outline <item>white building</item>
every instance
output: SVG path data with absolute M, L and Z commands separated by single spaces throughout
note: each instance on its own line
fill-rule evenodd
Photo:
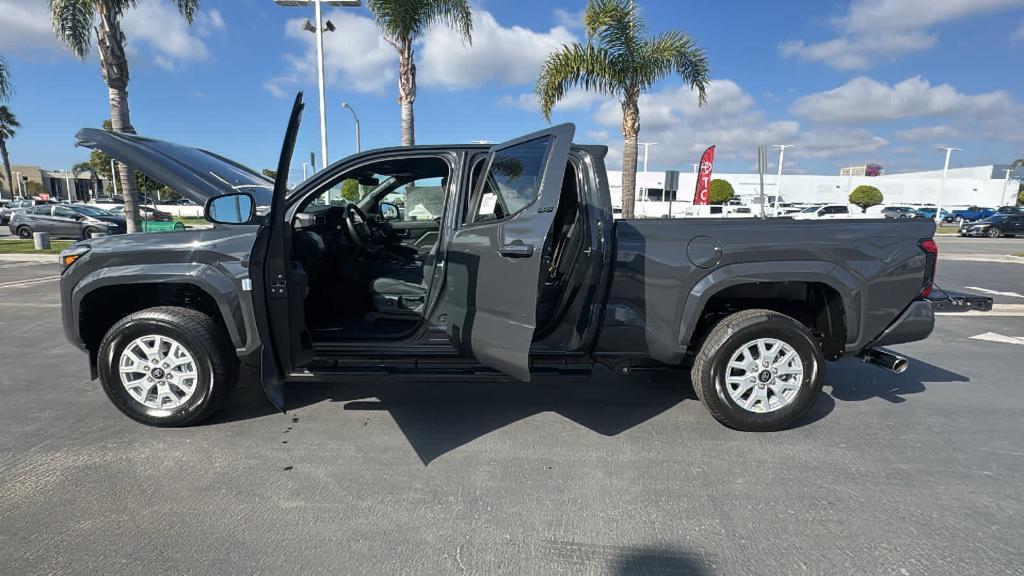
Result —
M 847 203 L 850 192 L 860 185 L 870 185 L 881 189 L 885 205 L 938 205 L 942 171 L 935 171 L 885 175 L 876 177 L 827 175 L 783 175 L 781 195 L 787 203 Z M 995 207 L 1014 203 L 1020 183 L 1016 180 L 1007 180 L 1005 170 L 1010 166 L 989 165 L 976 167 L 949 169 L 942 204 L 944 208 L 957 209 L 973 205 Z M 637 172 L 637 214 L 658 217 L 668 214 L 671 199 L 671 214 L 678 216 L 691 204 L 696 182 L 696 174 L 681 172 L 679 180 L 679 190 L 674 198 L 668 198 L 663 191 L 664 172 L 641 172 Z M 712 177 L 729 181 L 742 203 L 756 205 L 759 197 L 759 178 L 757 174 L 716 173 Z M 621 171 L 608 171 L 613 206 L 621 207 Z M 764 189 L 767 203 L 777 192 L 775 173 L 764 176 Z M 1024 169 L 1018 169 L 1013 178 L 1024 178 Z

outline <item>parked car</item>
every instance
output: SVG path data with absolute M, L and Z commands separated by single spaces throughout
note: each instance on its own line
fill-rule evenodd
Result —
M 903 219 L 914 218 L 918 217 L 918 213 L 914 208 L 905 206 L 887 206 L 880 211 L 881 215 L 886 218 Z
M 968 236 L 996 238 L 1002 236 L 1007 236 L 1011 237 L 1020 234 L 1024 234 L 1024 214 L 999 213 L 982 220 L 972 223 L 964 222 L 960 227 L 959 232 L 960 236 Z
M 589 375 L 594 363 L 619 371 L 691 366 L 689 381 L 714 417 L 727 426 L 756 432 L 789 426 L 819 398 L 827 361 L 852 356 L 900 372 L 908 362 L 880 347 L 927 338 L 934 323 L 930 294 L 937 256 L 932 221 L 794 222 L 787 219 L 614 220 L 602 146 L 573 146 L 574 125 L 562 124 L 497 145 L 419 146 L 366 151 L 331 165 L 290 191 L 287 181 L 302 108 L 300 95 L 292 111 L 274 183 L 217 155 L 146 138 L 85 128 L 77 141 L 131 165 L 147 165 L 148 175 L 202 204 L 213 228 L 174 234 L 112 237 L 83 242 L 63 252 L 60 286 L 64 332 L 88 357 L 109 398 L 127 416 L 153 426 L 195 424 L 221 407 L 237 381 L 239 361 L 259 368 L 266 397 L 278 408 L 284 408 L 285 383 L 388 375 L 528 380 L 538 372 Z M 416 195 L 421 187 L 442 196 L 439 220 L 389 219 L 388 194 Z M 381 183 L 355 202 L 333 206 L 317 200 L 334 196 L 340 181 L 375 178 Z M 991 308 L 991 298 L 979 297 L 963 307 Z M 677 371 L 680 387 L 689 380 Z
M 915 210 L 918 217 L 931 219 L 935 219 L 936 211 L 936 207 L 922 207 Z M 947 221 L 951 220 L 951 215 L 949 211 L 945 209 L 941 209 L 942 220 Z
M 792 214 L 791 217 L 798 220 L 817 219 L 860 218 L 869 218 L 873 216 L 865 214 L 860 212 L 858 207 L 844 204 L 832 204 L 828 205 L 807 207 L 798 212 Z
M 1004 214 L 1024 214 L 1024 206 L 1003 206 L 998 208 L 997 213 Z
M 52 236 L 79 239 L 93 238 L 96 234 L 123 234 L 125 230 L 125 222 L 123 217 L 101 209 L 85 205 L 42 204 L 17 212 L 9 224 L 10 232 L 24 239 L 32 238 L 34 232 L 47 232 Z
M 958 222 L 971 222 L 987 218 L 998 212 L 993 208 L 972 206 L 962 210 L 953 210 L 950 215 L 945 221 Z
M 14 215 L 23 210 L 39 205 L 52 203 L 50 201 L 31 198 L 17 198 L 8 202 L 7 206 L 0 208 L 0 225 L 5 225 L 9 224 Z
M 173 214 L 150 207 L 140 205 L 138 208 L 141 218 L 145 220 L 151 220 L 161 222 L 172 222 L 174 218 Z M 110 211 L 123 217 L 125 209 L 123 204 L 110 208 Z

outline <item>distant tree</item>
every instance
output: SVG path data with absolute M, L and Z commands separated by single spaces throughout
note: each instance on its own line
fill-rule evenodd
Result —
M 734 197 L 734 190 L 732 186 L 728 181 L 721 179 L 715 179 L 711 181 L 709 189 L 709 200 L 710 204 L 725 204 Z
M 41 183 L 34 181 L 30 180 L 25 183 L 25 189 L 28 196 L 39 196 L 40 194 L 47 193 Z
M 466 43 L 471 43 L 472 27 L 472 13 L 470 0 L 368 0 L 367 6 L 373 14 L 385 40 L 395 48 L 399 57 L 398 83 L 399 87 L 399 101 L 401 108 L 401 128 L 402 146 L 415 145 L 414 124 L 414 103 L 416 96 L 416 67 L 414 59 L 414 44 L 421 39 L 429 27 L 435 24 L 443 24 L 455 29 Z
M 590 0 L 584 11 L 583 20 L 586 42 L 565 45 L 549 55 L 539 74 L 536 91 L 543 115 L 549 120 L 555 104 L 564 98 L 570 88 L 575 87 L 613 97 L 619 100 L 622 113 L 621 131 L 623 138 L 621 185 L 623 218 L 632 218 L 634 214 L 638 144 L 640 121 L 639 98 L 661 79 L 675 75 L 697 92 L 698 105 L 705 103 L 710 82 L 710 67 L 706 55 L 691 37 L 679 31 L 667 31 L 650 38 L 636 0 Z
M 342 182 L 341 191 L 341 196 L 350 202 L 357 202 L 361 197 L 361 192 L 359 186 L 358 181 L 354 179 L 347 179 Z
M 93 197 L 95 197 L 96 188 L 95 186 L 97 179 L 95 174 L 91 168 L 91 164 L 87 161 L 77 163 L 72 166 L 71 171 L 76 181 L 79 175 L 85 172 L 89 172 L 90 176 L 90 192 Z M 75 194 L 77 197 L 77 190 Z
M 13 92 L 13 88 L 11 84 L 6 60 L 0 55 L 0 102 L 5 102 L 9 100 Z
M 276 170 L 274 170 L 267 168 L 265 168 L 261 170 L 261 174 L 271 179 L 271 180 L 275 180 L 277 175 L 277 174 Z
M 866 212 L 867 208 L 882 204 L 883 200 L 882 192 L 877 187 L 866 185 L 861 185 L 854 189 L 849 196 L 849 202 L 860 207 Z
M 7 185 L 13 198 L 15 189 L 7 146 L 7 140 L 15 136 L 17 130 L 20 126 L 19 122 L 7 106 L 0 106 L 0 158 L 2 158 Z M 0 193 L 0 198 L 2 198 L 2 193 Z
M 1024 167 L 1024 158 L 1019 158 L 1012 163 L 1012 168 L 1016 169 L 1022 167 Z

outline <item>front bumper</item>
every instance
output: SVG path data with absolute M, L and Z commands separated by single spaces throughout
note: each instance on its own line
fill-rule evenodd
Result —
M 959 232 L 961 236 L 970 237 L 984 237 L 987 228 L 960 228 Z

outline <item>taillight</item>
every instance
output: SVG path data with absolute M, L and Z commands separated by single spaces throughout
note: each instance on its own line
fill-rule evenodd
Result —
M 919 240 L 919 246 L 926 255 L 926 259 L 925 274 L 923 286 L 919 294 L 919 298 L 927 298 L 930 294 L 933 288 L 938 255 L 938 247 L 936 242 L 931 238 Z

